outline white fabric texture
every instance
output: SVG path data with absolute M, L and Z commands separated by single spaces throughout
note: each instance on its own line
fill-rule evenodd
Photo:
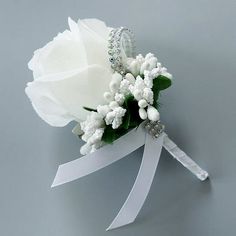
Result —
M 174 142 L 169 139 L 166 133 L 162 133 L 158 138 L 154 138 L 148 134 L 147 134 L 141 124 L 137 129 L 134 129 L 114 142 L 113 144 L 105 146 L 95 152 L 59 166 L 58 170 L 52 185 L 53 187 L 78 179 L 103 168 L 121 159 L 141 146 L 145 145 L 142 162 L 135 182 L 129 195 L 121 209 L 111 224 L 107 229 L 108 230 L 114 229 L 128 224 L 134 221 L 143 205 L 150 189 L 161 154 L 162 146 L 177 160 L 194 174 L 202 181 L 208 177 L 208 173 L 200 168 L 195 162 L 176 146 Z

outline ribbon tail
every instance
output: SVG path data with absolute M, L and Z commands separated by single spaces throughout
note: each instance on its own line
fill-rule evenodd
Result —
M 141 125 L 138 129 L 134 129 L 114 142 L 113 144 L 107 145 L 93 153 L 87 155 L 72 161 L 66 163 L 59 166 L 55 177 L 53 183 L 51 187 L 54 187 L 77 179 L 99 170 L 121 159 L 130 153 L 134 151 L 140 147 L 144 145 L 145 139 L 145 132 Z
M 165 134 L 163 132 L 157 139 L 152 137 L 151 135 L 146 135 L 145 145 L 144 152 L 141 164 L 137 177 L 130 193 L 124 204 L 115 218 L 111 224 L 107 229 L 108 230 L 114 229 L 131 223 L 134 221 L 142 207 L 149 192 L 155 173 L 160 157 L 164 139 Z
M 196 176 L 199 180 L 203 181 L 207 179 L 209 175 L 209 174 L 198 165 L 184 152 L 166 135 L 164 139 L 164 143 L 163 145 L 166 150 L 179 162 L 186 168 Z

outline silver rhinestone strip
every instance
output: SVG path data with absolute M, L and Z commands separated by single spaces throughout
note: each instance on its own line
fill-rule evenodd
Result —
M 111 68 L 115 71 L 120 72 L 118 73 L 124 74 L 126 69 L 126 63 L 124 59 L 124 56 L 129 57 L 134 57 L 135 55 L 135 44 L 134 35 L 131 30 L 128 29 L 123 27 L 118 28 L 112 29 L 109 35 L 108 44 L 108 48 L 109 60 L 111 64 Z M 125 54 L 125 55 L 122 54 L 126 53 Z
M 144 127 L 145 127 L 145 128 L 150 135 L 155 138 L 158 138 L 161 133 L 164 132 L 165 126 L 158 121 L 152 122 L 154 121 L 147 121 L 147 122 Z

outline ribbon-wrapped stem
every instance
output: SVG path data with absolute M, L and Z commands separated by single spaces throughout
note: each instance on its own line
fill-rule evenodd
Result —
M 202 181 L 203 181 L 208 178 L 208 173 L 199 166 L 184 152 L 183 152 L 166 134 L 165 137 L 163 145 L 166 150 L 179 162 L 186 168 L 190 171 L 195 175 L 198 176 L 196 177 Z M 154 122 L 150 121 L 146 121 L 145 128 L 150 135 L 154 138 L 158 138 L 164 131 L 165 127 L 159 120 Z
M 206 180 L 208 177 L 209 176 L 208 173 L 199 166 L 184 152 L 166 135 L 164 140 L 164 144 L 163 145 L 166 150 L 179 162 L 190 171 L 195 175 L 198 176 L 196 177 L 202 181 Z

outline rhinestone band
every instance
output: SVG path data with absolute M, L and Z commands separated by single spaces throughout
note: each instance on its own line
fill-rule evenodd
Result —
M 133 57 L 135 56 L 134 35 L 129 29 L 122 27 L 118 28 L 116 28 L 111 30 L 110 35 L 109 33 L 108 48 L 109 60 L 111 64 L 111 68 L 115 71 L 116 71 L 122 74 L 125 72 L 126 68 L 126 63 L 125 58 L 128 57 Z
M 144 126 L 148 133 L 155 138 L 158 138 L 160 134 L 164 131 L 165 127 L 164 125 L 159 122 L 161 121 L 154 121 L 156 122 L 149 121 L 144 125 L 146 126 Z

